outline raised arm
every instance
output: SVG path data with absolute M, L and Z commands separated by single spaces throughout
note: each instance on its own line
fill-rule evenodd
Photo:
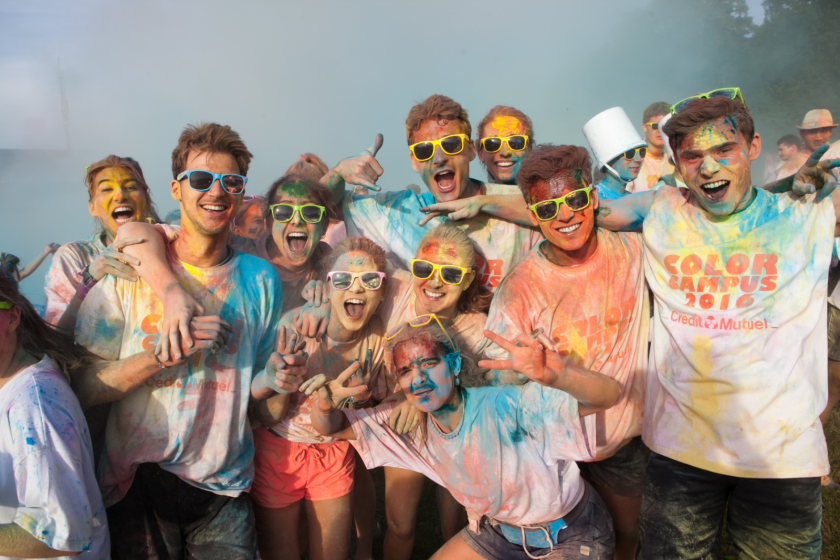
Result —
M 46 258 L 48 256 L 56 252 L 61 246 L 55 243 L 51 243 L 45 247 L 45 248 L 39 256 L 19 271 L 20 280 L 22 280 L 33 274 Z
M 643 191 L 645 192 L 631 194 L 615 200 L 599 200 L 596 215 L 596 226 L 613 231 L 641 231 L 643 223 L 649 212 L 657 191 Z
M 455 221 L 473 218 L 482 212 L 523 226 L 533 227 L 529 214 L 529 210 L 522 196 L 518 195 L 478 195 L 471 197 L 447 202 L 435 203 L 419 209 L 426 214 L 418 223 L 421 227 L 437 216 L 446 216 L 448 220 Z
M 384 138 L 381 133 L 376 136 L 374 144 L 366 150 L 357 155 L 343 159 L 337 165 L 321 178 L 320 182 L 331 190 L 333 194 L 333 202 L 336 206 L 341 217 L 343 200 L 345 195 L 346 184 L 359 185 L 377 192 L 382 189 L 375 184 L 379 177 L 385 172 L 375 157 L 384 142 Z

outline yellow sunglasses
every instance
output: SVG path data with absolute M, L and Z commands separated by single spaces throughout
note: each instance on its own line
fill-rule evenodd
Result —
M 512 151 L 522 151 L 526 148 L 528 140 L 528 135 L 514 135 L 506 137 L 486 137 L 480 139 L 480 144 L 486 153 L 497 153 L 501 148 L 504 141 Z
M 446 136 L 437 140 L 420 142 L 410 145 L 409 148 L 412 154 L 418 162 L 428 161 L 434 156 L 434 152 L 437 145 L 446 155 L 455 155 L 461 153 L 468 141 L 468 137 L 464 134 L 455 134 Z
M 552 220 L 558 215 L 559 211 L 560 205 L 565 203 L 573 212 L 582 211 L 590 205 L 591 201 L 590 192 L 593 187 L 587 185 L 587 187 L 570 192 L 562 197 L 554 199 L 546 200 L 530 205 L 529 207 L 540 221 L 547 221 Z
M 648 126 L 653 130 L 655 131 L 659 129 L 659 122 L 655 122 L 651 121 L 652 122 L 643 123 Z
M 473 269 L 460 267 L 453 265 L 441 265 L 420 259 L 410 259 L 411 272 L 414 277 L 421 280 L 425 280 L 431 278 L 437 271 L 440 275 L 440 277 L 443 282 L 450 285 L 460 285 L 466 274 Z
M 6 309 L 7 310 L 12 308 L 12 304 L 8 302 L 0 302 L 0 310 Z
M 430 324 L 433 320 L 436 322 L 447 338 L 453 351 L 458 352 L 458 348 L 448 333 L 435 314 L 433 313 L 418 316 L 406 323 L 396 327 L 390 331 L 385 336 L 385 340 L 389 341 L 393 339 L 401 333 L 406 324 L 412 327 L 419 328 Z

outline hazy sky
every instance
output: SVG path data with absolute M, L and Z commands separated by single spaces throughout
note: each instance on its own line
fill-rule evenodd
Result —
M 330 165 L 369 146 L 379 131 L 386 139 L 378 158 L 386 171 L 379 184 L 389 190 L 421 182 L 409 165 L 403 124 L 410 105 L 433 93 L 447 94 L 467 107 L 474 125 L 495 104 L 515 105 L 533 119 L 538 142 L 585 144 L 580 128 L 596 113 L 619 104 L 634 121 L 640 121 L 643 108 L 653 101 L 678 99 L 694 92 L 694 85 L 673 79 L 660 48 L 643 29 L 623 30 L 622 21 L 629 12 L 645 9 L 649 0 L 527 1 L 423 1 L 316 0 L 292 2 L 246 1 L 188 1 L 0 0 L 0 251 L 12 252 L 28 263 L 49 241 L 65 243 L 93 233 L 83 181 L 84 166 L 113 152 L 140 161 L 162 215 L 176 207 L 169 194 L 170 155 L 185 124 L 208 120 L 230 125 L 239 132 L 254 155 L 248 191 L 261 194 L 302 152 L 316 152 Z M 5 153 L 1 150 L 64 150 L 66 146 L 60 107 L 57 54 L 61 62 L 69 110 L 70 152 Z M 34 302 L 42 302 L 45 264 L 22 288 Z M 758 0 L 750 0 L 751 14 L 758 22 L 764 16 Z M 485 172 L 475 160 L 472 176 L 485 179 Z

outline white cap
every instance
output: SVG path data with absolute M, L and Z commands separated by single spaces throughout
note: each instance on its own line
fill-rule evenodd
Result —
M 672 115 L 669 113 L 662 118 L 659 122 L 659 131 L 661 136 L 664 143 L 664 148 L 666 153 L 668 157 L 675 161 L 672 149 L 670 145 L 668 136 L 664 132 L 663 128 L 670 119 Z
M 600 113 L 588 121 L 583 128 L 583 132 L 594 155 L 599 169 L 603 170 L 605 165 L 628 150 L 646 146 L 646 142 L 641 137 L 623 109 L 619 107 L 615 107 Z

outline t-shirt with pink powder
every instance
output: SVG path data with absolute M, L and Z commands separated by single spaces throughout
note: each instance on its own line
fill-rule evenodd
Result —
M 46 309 L 44 317 L 49 324 L 57 324 L 75 295 L 78 286 L 81 280 L 80 274 L 85 267 L 89 266 L 106 247 L 102 240 L 104 233 L 100 232 L 86 239 L 66 244 L 60 247 L 54 255 L 45 279 Z
M 622 388 L 619 399 L 613 407 L 597 415 L 597 460 L 608 458 L 630 439 L 641 434 L 645 372 L 647 367 L 650 305 L 644 276 L 642 239 L 638 233 L 617 233 L 596 228 L 597 249 L 589 260 L 579 266 L 565 267 L 552 264 L 541 251 L 548 241 L 534 248 L 527 259 L 518 265 L 503 282 L 496 294 L 488 316 L 487 329 L 513 342 L 519 334 L 527 334 L 539 328 L 553 341 L 556 350 L 571 363 L 606 375 L 620 383 Z M 488 340 L 483 352 L 491 359 L 505 359 L 508 352 Z
M 584 487 L 576 461 L 591 460 L 594 456 L 594 414 L 581 419 L 578 410 L 578 402 L 567 393 L 535 384 L 460 389 L 463 400 L 463 416 L 458 426 L 450 433 L 441 433 L 427 415 L 427 438 L 421 443 L 418 429 L 413 436 L 399 436 L 387 426 L 394 403 L 384 403 L 372 409 L 344 410 L 357 440 L 352 442 L 368 468 L 387 466 L 416 471 L 448 489 L 456 500 L 467 508 L 474 530 L 481 515 L 516 525 L 530 525 L 553 521 L 567 514 L 583 496 Z

